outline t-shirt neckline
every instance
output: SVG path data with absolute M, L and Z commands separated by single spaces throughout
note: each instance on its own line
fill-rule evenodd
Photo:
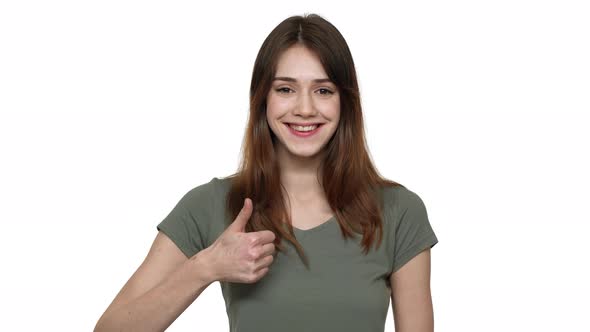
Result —
M 300 229 L 294 226 L 292 226 L 295 234 L 305 235 L 309 235 L 310 234 L 315 233 L 327 227 L 335 221 L 335 214 L 328 219 L 322 223 L 316 226 L 309 229 L 303 230 L 305 229 Z

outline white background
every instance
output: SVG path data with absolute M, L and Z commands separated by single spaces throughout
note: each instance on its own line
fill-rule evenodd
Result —
M 89 331 L 143 259 L 156 234 L 156 226 L 190 188 L 236 171 L 248 110 L 248 92 L 254 60 L 266 35 L 287 16 L 317 12 L 338 27 L 352 51 L 359 79 L 370 154 L 382 175 L 405 185 L 422 197 L 440 243 L 432 249 L 432 289 L 436 331 L 589 331 L 588 225 L 590 76 L 590 11 L 586 1 L 419 1 L 383 4 L 319 1 L 199 4 L 192 1 L 117 1 L 3 1 L 0 5 L 0 220 L 2 224 L 0 302 L 2 331 Z M 169 331 L 228 331 L 228 323 L 219 283 L 214 283 L 174 322 Z M 385 331 L 395 331 L 390 307 Z

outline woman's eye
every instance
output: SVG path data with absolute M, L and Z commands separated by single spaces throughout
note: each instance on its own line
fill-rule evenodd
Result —
M 320 88 L 319 90 L 321 95 L 329 95 L 335 93 L 330 90 L 325 88 Z M 288 93 L 293 90 L 287 87 L 282 87 L 274 90 L 280 93 Z
M 288 93 L 290 89 L 291 88 L 283 87 L 281 88 L 279 88 L 274 91 L 276 91 L 281 93 L 284 92 Z

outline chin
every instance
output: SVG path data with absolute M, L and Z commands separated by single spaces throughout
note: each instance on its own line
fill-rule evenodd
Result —
M 309 158 L 316 157 L 321 152 L 324 147 L 324 145 L 323 144 L 320 148 L 306 149 L 295 149 L 287 148 L 288 153 L 294 156 L 301 158 Z

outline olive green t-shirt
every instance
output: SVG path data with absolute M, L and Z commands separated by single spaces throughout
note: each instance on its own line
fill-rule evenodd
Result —
M 381 191 L 385 206 L 382 214 L 384 225 L 383 241 L 378 249 L 373 245 L 367 256 L 362 252 L 361 235 L 355 233 L 356 239 L 343 240 L 338 223 L 334 217 L 315 227 L 307 230 L 294 228 L 294 234 L 304 249 L 310 263 L 308 271 L 290 241 L 282 240 L 287 252 L 278 252 L 267 273 L 255 283 L 242 283 L 220 282 L 229 321 L 230 332 L 323 332 L 327 331 L 352 332 L 383 332 L 391 296 L 389 276 L 423 250 L 434 246 L 438 240 L 430 224 L 424 204 L 417 194 L 403 187 L 387 187 Z M 225 195 L 229 189 L 229 178 L 221 179 L 215 177 L 209 182 L 189 190 L 157 227 L 173 241 L 186 256 L 190 257 L 211 245 L 231 222 L 225 210 Z

